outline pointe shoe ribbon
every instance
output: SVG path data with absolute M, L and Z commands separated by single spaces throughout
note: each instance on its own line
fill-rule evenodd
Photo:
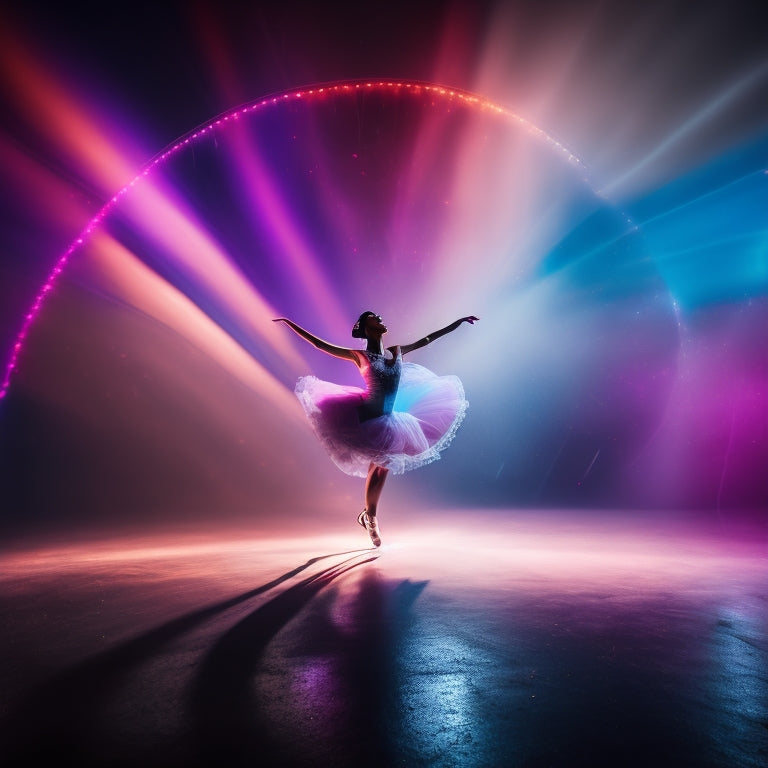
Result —
M 369 516 L 366 509 L 364 509 L 357 518 L 358 523 L 367 530 L 374 546 L 378 548 L 381 544 L 381 539 L 378 527 L 376 516 Z

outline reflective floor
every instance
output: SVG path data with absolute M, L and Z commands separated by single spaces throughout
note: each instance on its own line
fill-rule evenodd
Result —
M 45 764 L 181 766 L 761 766 L 768 764 L 768 539 L 765 529 L 634 515 L 467 510 L 432 516 L 415 525 L 403 518 L 382 519 L 383 548 L 374 551 L 354 523 L 319 537 L 266 539 L 251 530 L 159 532 L 17 546 L 0 560 L 2 762 L 7 766 L 39 759 Z

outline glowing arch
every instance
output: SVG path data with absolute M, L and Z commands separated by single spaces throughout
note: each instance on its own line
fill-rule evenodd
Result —
M 299 100 L 309 100 L 329 95 L 351 95 L 362 92 L 399 92 L 417 95 L 427 94 L 435 99 L 456 101 L 471 108 L 496 114 L 515 123 L 536 139 L 547 144 L 566 161 L 581 170 L 586 178 L 586 170 L 582 162 L 564 146 L 545 132 L 511 110 L 475 94 L 442 85 L 416 81 L 394 80 L 362 80 L 315 85 L 271 95 L 232 109 L 197 127 L 180 138 L 150 160 L 131 181 L 122 188 L 100 209 L 55 263 L 23 319 L 5 367 L 0 390 L 0 400 L 7 394 L 14 372 L 18 367 L 25 341 L 48 296 L 73 255 L 100 225 L 125 195 L 158 167 L 179 152 L 188 148 L 200 139 L 207 137 L 213 132 L 225 129 L 228 125 L 257 112 L 282 103 Z

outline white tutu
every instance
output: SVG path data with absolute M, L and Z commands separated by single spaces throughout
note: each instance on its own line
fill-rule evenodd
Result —
M 339 385 L 310 376 L 300 378 L 295 390 L 313 429 L 338 467 L 349 475 L 366 477 L 371 462 L 400 474 L 439 459 L 440 452 L 448 446 L 464 417 L 468 406 L 461 381 L 455 376 L 439 376 L 422 366 L 402 361 L 392 411 L 369 417 L 371 391 L 376 385 L 376 369 L 370 371 L 367 389 Z

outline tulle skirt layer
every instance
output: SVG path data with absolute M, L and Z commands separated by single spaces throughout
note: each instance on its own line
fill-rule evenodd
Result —
M 436 460 L 452 440 L 464 416 L 468 406 L 461 381 L 455 376 L 438 376 L 423 366 L 404 362 L 397 394 L 392 413 L 361 420 L 361 408 L 365 403 L 365 392 L 362 388 L 339 385 L 310 376 L 300 378 L 295 390 L 314 431 L 338 467 L 349 475 L 365 477 L 371 462 L 400 474 Z

